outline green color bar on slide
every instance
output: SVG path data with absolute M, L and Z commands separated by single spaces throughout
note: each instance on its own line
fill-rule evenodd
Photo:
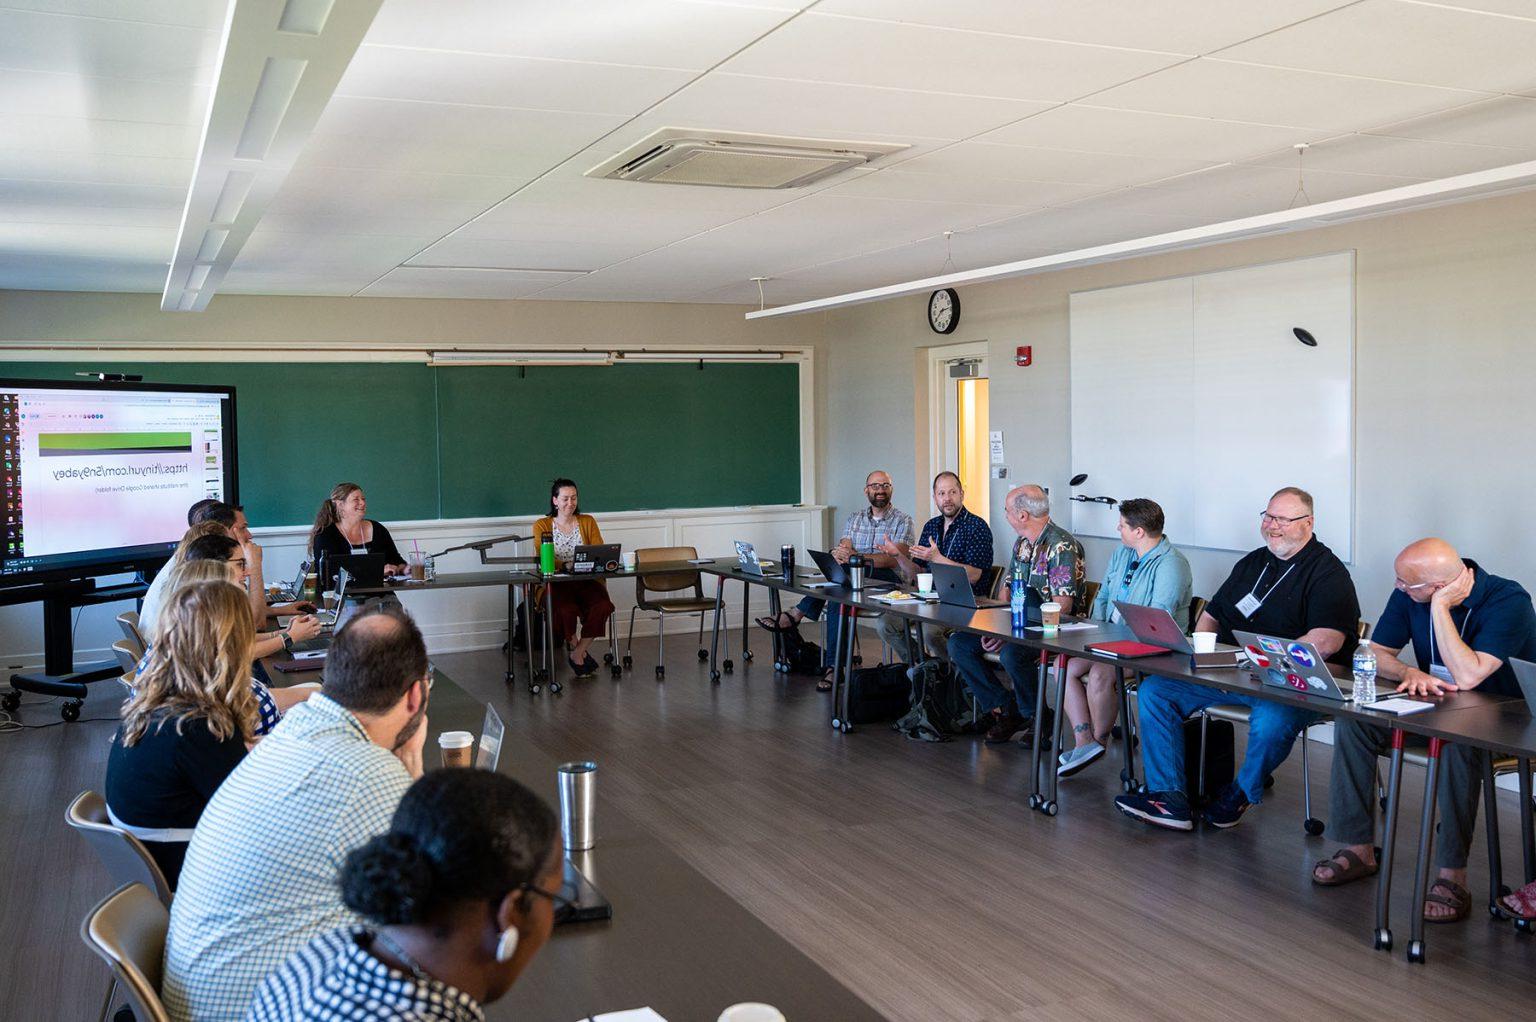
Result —
M 105 451 L 155 449 L 190 450 L 192 441 L 191 432 L 101 432 L 97 433 L 39 433 L 40 451 L 59 450 L 84 451 Z

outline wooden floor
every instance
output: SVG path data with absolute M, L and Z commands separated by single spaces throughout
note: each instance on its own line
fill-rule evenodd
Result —
M 1399 951 L 1385 955 L 1369 947 L 1373 885 L 1326 891 L 1308 883 L 1307 867 L 1333 847 L 1325 838 L 1305 838 L 1300 825 L 1298 756 L 1282 767 L 1270 797 L 1233 831 L 1179 835 L 1151 831 L 1112 811 L 1118 768 L 1107 759 L 1062 785 L 1062 815 L 1048 820 L 1023 805 L 1028 753 L 966 739 L 938 745 L 910 742 L 879 726 L 840 736 L 827 726 L 829 702 L 804 679 L 785 680 L 763 659 L 712 687 L 688 643 L 673 642 L 665 683 L 653 680 L 649 645 L 636 648 L 636 670 L 616 684 L 605 676 L 536 697 L 503 687 L 496 654 L 447 654 L 436 664 L 468 690 L 500 702 L 508 722 L 508 741 L 535 743 L 551 756 L 595 758 L 603 790 L 724 890 L 889 1018 L 929 1022 L 1115 1019 L 1524 1017 L 1536 1001 L 1536 943 L 1478 909 L 1465 924 L 1430 927 L 1429 964 L 1411 967 L 1403 960 L 1410 906 L 1403 896 L 1394 909 Z M 61 818 L 68 800 L 84 787 L 100 788 L 112 723 L 82 723 L 0 736 L 0 861 L 6 869 L 0 915 L 0 1019 L 92 1019 L 106 988 L 106 972 L 78 940 L 79 920 L 105 890 L 106 875 Z M 1504 853 L 1511 879 L 1519 870 L 1514 799 L 1503 793 Z M 1314 792 L 1321 816 L 1326 806 L 1327 746 L 1314 746 Z M 29 724 L 57 721 L 56 703 L 28 701 L 21 714 Z M 1480 901 L 1486 886 L 1486 854 L 1480 840 L 1472 852 L 1472 886 Z M 114 713 L 114 693 L 105 685 L 86 705 L 87 718 Z M 1417 806 L 1417 778 L 1410 774 L 1407 794 Z M 1411 841 L 1416 809 L 1402 829 Z M 1404 866 L 1396 890 L 1410 886 Z

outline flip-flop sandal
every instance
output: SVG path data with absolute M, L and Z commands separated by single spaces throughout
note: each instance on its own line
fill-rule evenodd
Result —
M 780 624 L 778 619 L 766 615 L 754 619 L 757 625 L 767 631 L 778 634 L 793 630 L 798 624 L 791 619 L 791 623 L 787 625 Z M 778 618 L 783 618 L 788 616 L 787 612 L 781 612 Z
M 1536 921 L 1536 882 L 1525 886 L 1500 900 L 1499 905 L 1502 912 L 1513 918 L 1528 921 Z
M 1328 858 L 1320 860 L 1314 864 L 1312 875 L 1312 883 L 1322 886 L 1340 886 L 1376 875 L 1379 870 L 1379 864 L 1367 865 L 1359 855 L 1348 849 L 1341 849 Z M 1333 874 L 1327 881 L 1318 877 L 1317 870 L 1324 867 L 1332 868 Z M 1344 864 L 1342 868 L 1337 860 L 1343 860 Z
M 1453 908 L 1453 914 L 1445 916 L 1433 916 L 1426 912 L 1423 917 L 1426 922 L 1437 923 L 1449 923 L 1462 921 L 1470 915 L 1472 898 L 1470 892 L 1459 884 L 1444 878 L 1437 878 L 1432 884 L 1426 896 L 1426 902 Z M 1446 893 L 1436 893 L 1442 890 Z
M 816 682 L 816 688 L 817 692 L 829 692 L 834 688 L 834 683 L 832 678 L 824 676 Z
M 589 669 L 586 663 L 580 663 L 569 657 L 567 659 L 569 665 L 577 678 L 585 678 L 595 676 L 595 668 Z

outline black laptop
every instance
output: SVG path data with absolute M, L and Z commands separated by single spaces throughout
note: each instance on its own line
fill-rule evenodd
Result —
M 564 903 L 557 908 L 555 918 L 557 924 L 604 920 L 612 918 L 613 912 L 610 902 L 567 857 L 564 863 L 564 872 L 561 893 Z
M 376 587 L 384 584 L 385 566 L 388 560 L 384 554 L 372 553 L 363 554 L 346 554 L 332 556 L 326 559 L 327 588 L 334 587 L 334 581 L 341 570 L 347 571 L 351 577 L 353 586 L 368 587 Z
M 621 544 L 591 544 L 576 546 L 571 569 L 573 573 L 582 574 L 616 572 L 622 569 Z

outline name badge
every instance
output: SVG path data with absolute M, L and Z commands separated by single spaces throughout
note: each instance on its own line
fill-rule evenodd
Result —
M 1452 674 L 1446 666 L 1439 664 L 1434 664 L 1430 666 L 1429 672 L 1435 677 L 1445 682 L 1454 684 L 1454 680 Z
M 1252 614 L 1260 608 L 1262 601 L 1250 593 L 1237 603 L 1236 607 L 1245 618 L 1251 618 Z

